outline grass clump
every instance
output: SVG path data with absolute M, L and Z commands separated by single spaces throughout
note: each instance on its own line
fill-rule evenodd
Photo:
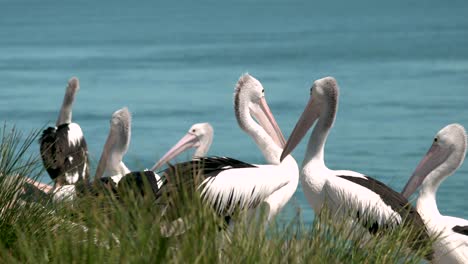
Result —
M 37 227 L 45 223 L 41 221 L 52 221 L 53 217 L 48 216 L 49 211 L 44 207 L 32 202 L 27 202 L 24 193 L 26 187 L 25 174 L 36 179 L 39 175 L 40 164 L 36 157 L 27 154 L 28 150 L 38 136 L 38 132 L 33 132 L 27 135 L 24 135 L 14 127 L 9 127 L 5 124 L 0 132 L 0 238 L 1 246 L 8 249 L 12 247 L 18 240 L 18 233 L 15 229 L 20 229 L 24 232 L 28 232 L 32 236 L 40 236 L 42 229 Z M 35 221 L 29 221 L 30 218 L 35 219 Z
M 336 223 L 326 210 L 308 227 L 302 222 L 300 212 L 289 222 L 264 224 L 262 212 L 252 216 L 242 212 L 235 218 L 235 225 L 226 227 L 224 220 L 218 217 L 211 208 L 205 207 L 199 195 L 184 196 L 184 203 L 177 216 L 164 214 L 167 208 L 149 196 L 142 197 L 137 193 L 130 192 L 118 199 L 113 194 L 95 196 L 89 195 L 71 202 L 53 203 L 46 199 L 27 199 L 22 195 L 25 183 L 23 176 L 37 176 L 40 163 L 37 158 L 26 156 L 27 150 L 38 135 L 33 133 L 22 140 L 22 136 L 17 130 L 4 127 L 2 133 L 0 171 L 0 262 L 5 263 L 225 263 L 420 263 L 429 247 L 416 252 L 409 251 L 406 245 L 411 234 L 403 228 L 398 228 L 388 233 L 371 236 L 357 223 Z

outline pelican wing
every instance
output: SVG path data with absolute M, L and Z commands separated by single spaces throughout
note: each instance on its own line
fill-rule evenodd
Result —
M 338 176 L 330 179 L 325 186 L 327 195 L 335 204 L 345 208 L 351 208 L 357 211 L 360 217 L 364 216 L 368 219 L 371 219 L 376 222 L 371 225 L 377 230 L 379 226 L 388 227 L 399 224 L 404 220 L 412 221 L 417 226 L 424 226 L 424 222 L 414 207 L 409 204 L 408 200 L 401 195 L 378 180 L 363 175 L 359 176 L 338 175 Z
M 375 233 L 379 228 L 398 225 L 401 221 L 401 216 L 388 204 L 384 202 L 380 195 L 362 184 L 363 182 L 356 183 L 357 179 L 359 177 L 349 176 L 339 176 L 328 179 L 324 186 L 325 200 L 330 210 L 334 213 L 338 213 L 342 215 L 351 213 L 359 219 L 364 220 L 363 222 L 371 233 Z M 365 181 L 368 179 L 360 178 Z
M 276 165 L 263 165 L 257 166 L 234 159 L 226 157 L 205 157 L 175 165 L 162 173 L 171 186 L 171 179 L 177 178 L 182 179 L 181 184 L 190 185 L 195 189 L 200 190 L 203 198 L 209 205 L 214 207 L 218 214 L 225 215 L 233 214 L 234 210 L 254 208 L 275 191 L 286 185 L 289 181 L 288 174 L 282 171 L 278 170 Z M 162 189 L 172 190 L 163 185 Z
M 345 176 L 338 176 L 340 177 L 353 182 L 362 186 L 379 195 L 381 199 L 386 205 L 390 206 L 393 211 L 398 213 L 401 219 L 407 219 L 411 221 L 414 221 L 416 225 L 420 226 L 424 226 L 424 223 L 421 217 L 417 211 L 414 207 L 410 205 L 409 201 L 399 193 L 395 191 L 383 183 L 377 180 L 370 177 L 365 176 L 365 178 Z
M 159 189 L 158 183 L 158 179 L 156 178 L 156 174 L 152 171 L 147 170 L 145 171 L 139 171 L 131 172 L 122 177 L 117 186 L 117 192 L 120 194 L 128 191 L 128 188 L 134 188 L 135 191 L 140 193 L 143 196 L 147 195 L 145 187 L 145 183 L 146 181 L 152 191 L 152 195 L 157 196 Z
M 231 158 L 225 157 L 218 157 L 197 157 L 190 161 L 175 164 L 164 170 L 158 173 L 162 176 L 160 180 L 164 186 L 169 182 L 173 185 L 181 186 L 182 185 L 188 186 L 189 185 L 197 185 L 199 184 L 208 177 L 214 177 L 225 170 L 232 169 L 236 169 L 254 167 L 256 166 Z M 162 189 L 167 190 L 169 185 Z
M 80 127 L 74 123 L 61 125 L 57 128 L 51 127 L 47 128 L 43 133 L 39 141 L 40 143 L 40 151 L 44 166 L 52 179 L 55 179 L 61 176 L 65 176 L 65 180 L 70 184 L 75 182 L 79 179 L 86 179 L 89 177 L 88 154 L 87 145 Z
M 279 172 L 274 165 L 263 165 L 255 168 L 243 168 L 226 170 L 220 173 L 215 177 L 209 177 L 199 186 L 202 190 L 202 197 L 206 200 L 208 204 L 212 205 L 218 213 L 231 214 L 237 209 L 248 209 L 256 207 L 274 192 L 286 185 L 289 181 L 288 174 Z
M 333 212 L 345 213 L 354 217 L 353 213 L 355 213 L 355 217 L 368 228 L 370 233 L 375 233 L 380 229 L 384 229 L 394 227 L 399 224 L 403 224 L 413 229 L 415 233 L 414 242 L 410 246 L 417 249 L 425 246 L 425 241 L 429 241 L 429 236 L 421 217 L 414 207 L 403 196 L 376 179 L 362 175 L 355 175 L 351 176 L 345 175 L 338 175 L 335 177 L 331 177 L 324 186 L 326 197 L 326 202 L 331 203 Z M 432 252 L 426 257 L 431 258 Z

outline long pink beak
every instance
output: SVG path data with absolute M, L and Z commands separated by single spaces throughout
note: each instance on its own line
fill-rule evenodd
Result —
M 424 180 L 432 171 L 443 163 L 447 158 L 450 154 L 451 151 L 443 149 L 438 145 L 434 143 L 420 162 L 405 186 L 401 193 L 405 198 L 409 198 L 416 190 L 420 186 Z
M 280 160 L 281 161 L 292 152 L 315 122 L 319 118 L 320 110 L 312 97 L 310 99 L 306 106 L 304 111 L 300 117 L 283 150 Z
M 285 139 L 280 128 L 279 127 L 266 101 L 265 97 L 262 97 L 259 102 L 259 104 L 261 111 L 256 111 L 253 109 L 252 113 L 254 117 L 265 130 L 272 138 L 275 143 L 281 148 L 284 148 L 286 140 Z
M 201 144 L 197 136 L 193 134 L 189 133 L 188 133 L 183 137 L 155 164 L 150 170 L 154 171 L 158 169 L 178 155 L 188 149 L 193 147 L 197 147 Z

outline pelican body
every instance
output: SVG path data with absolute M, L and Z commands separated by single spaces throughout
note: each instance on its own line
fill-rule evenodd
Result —
M 465 130 L 460 124 L 452 124 L 445 127 L 437 133 L 429 150 L 417 167 L 401 193 L 408 198 L 421 185 L 416 205 L 417 210 L 421 215 L 430 234 L 439 238 L 433 245 L 435 255 L 433 262 L 438 263 L 450 264 L 455 263 L 468 263 L 468 220 L 450 216 L 445 216 L 440 214 L 436 201 L 436 196 L 437 190 L 444 179 L 451 175 L 460 167 L 464 160 L 466 154 L 467 144 L 467 135 Z
M 45 168 L 57 187 L 64 185 L 74 184 L 80 181 L 88 182 L 89 178 L 89 170 L 87 145 L 80 127 L 77 123 L 72 123 L 72 107 L 76 94 L 79 89 L 79 83 L 78 79 L 74 77 L 69 80 L 60 113 L 55 127 L 49 127 L 43 131 L 42 135 L 39 140 L 41 157 Z
M 324 148 L 329 132 L 333 125 L 338 107 L 339 88 L 335 78 L 328 77 L 315 81 L 311 90 L 311 97 L 305 109 L 288 140 L 281 157 L 282 160 L 291 153 L 312 126 L 316 123 L 309 141 L 300 174 L 301 185 L 306 198 L 316 214 L 320 213 L 325 204 L 334 216 L 353 220 L 360 220 L 368 229 L 370 233 L 375 233 L 379 230 L 394 227 L 401 224 L 407 225 L 419 230 L 424 224 L 416 209 L 410 205 L 407 199 L 381 182 L 358 172 L 347 170 L 331 170 L 324 163 Z M 421 231 L 419 241 L 428 238 L 427 233 Z
M 266 102 L 263 88 L 259 81 L 246 73 L 239 80 L 235 88 L 234 101 L 235 115 L 241 129 L 251 136 L 264 155 L 268 165 L 256 165 L 240 161 L 236 159 L 225 157 L 214 157 L 196 158 L 192 161 L 177 164 L 163 172 L 169 187 L 164 186 L 160 189 L 164 192 L 167 187 L 171 192 L 170 184 L 180 178 L 187 184 L 191 184 L 201 191 L 201 195 L 205 203 L 213 207 L 218 214 L 226 219 L 230 219 L 233 212 L 237 210 L 249 210 L 256 209 L 262 203 L 266 203 L 268 207 L 268 220 L 272 219 L 284 206 L 292 196 L 297 188 L 299 173 L 296 161 L 292 156 L 286 157 L 284 161 L 280 163 L 279 159 L 285 140 Z M 194 175 L 201 177 L 194 181 Z

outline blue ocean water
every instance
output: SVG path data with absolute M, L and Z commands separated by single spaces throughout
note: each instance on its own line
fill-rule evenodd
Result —
M 269 104 L 287 138 L 308 100 L 310 86 L 315 79 L 331 75 L 337 79 L 341 88 L 340 103 L 337 119 L 326 146 L 326 162 L 330 168 L 355 170 L 374 177 L 400 191 L 430 145 L 433 137 L 443 126 L 455 122 L 468 126 L 468 1 L 389 1 L 383 4 L 372 1 L 330 1 L 322 2 L 302 0 L 234 1 L 116 1 L 0 0 L 0 120 L 5 120 L 25 131 L 55 123 L 67 81 L 72 75 L 80 78 L 81 88 L 74 107 L 74 120 L 80 124 L 88 142 L 92 160 L 96 164 L 109 129 L 109 120 L 112 112 L 127 105 L 133 114 L 132 141 L 125 161 L 132 170 L 149 167 L 182 136 L 193 122 L 209 122 L 215 127 L 215 137 L 210 154 L 231 156 L 248 162 L 263 163 L 263 157 L 253 142 L 238 127 L 233 114 L 232 96 L 235 83 L 242 73 L 249 72 L 263 83 Z M 438 193 L 439 210 L 445 214 L 468 218 L 468 192 L 468 165 L 464 165 L 443 183 Z M 300 208 L 307 223 L 314 218 L 299 186 L 295 196 L 280 216 L 288 220 Z M 302 163 L 306 143 L 305 139 L 293 154 Z M 39 153 L 37 144 L 32 151 Z

